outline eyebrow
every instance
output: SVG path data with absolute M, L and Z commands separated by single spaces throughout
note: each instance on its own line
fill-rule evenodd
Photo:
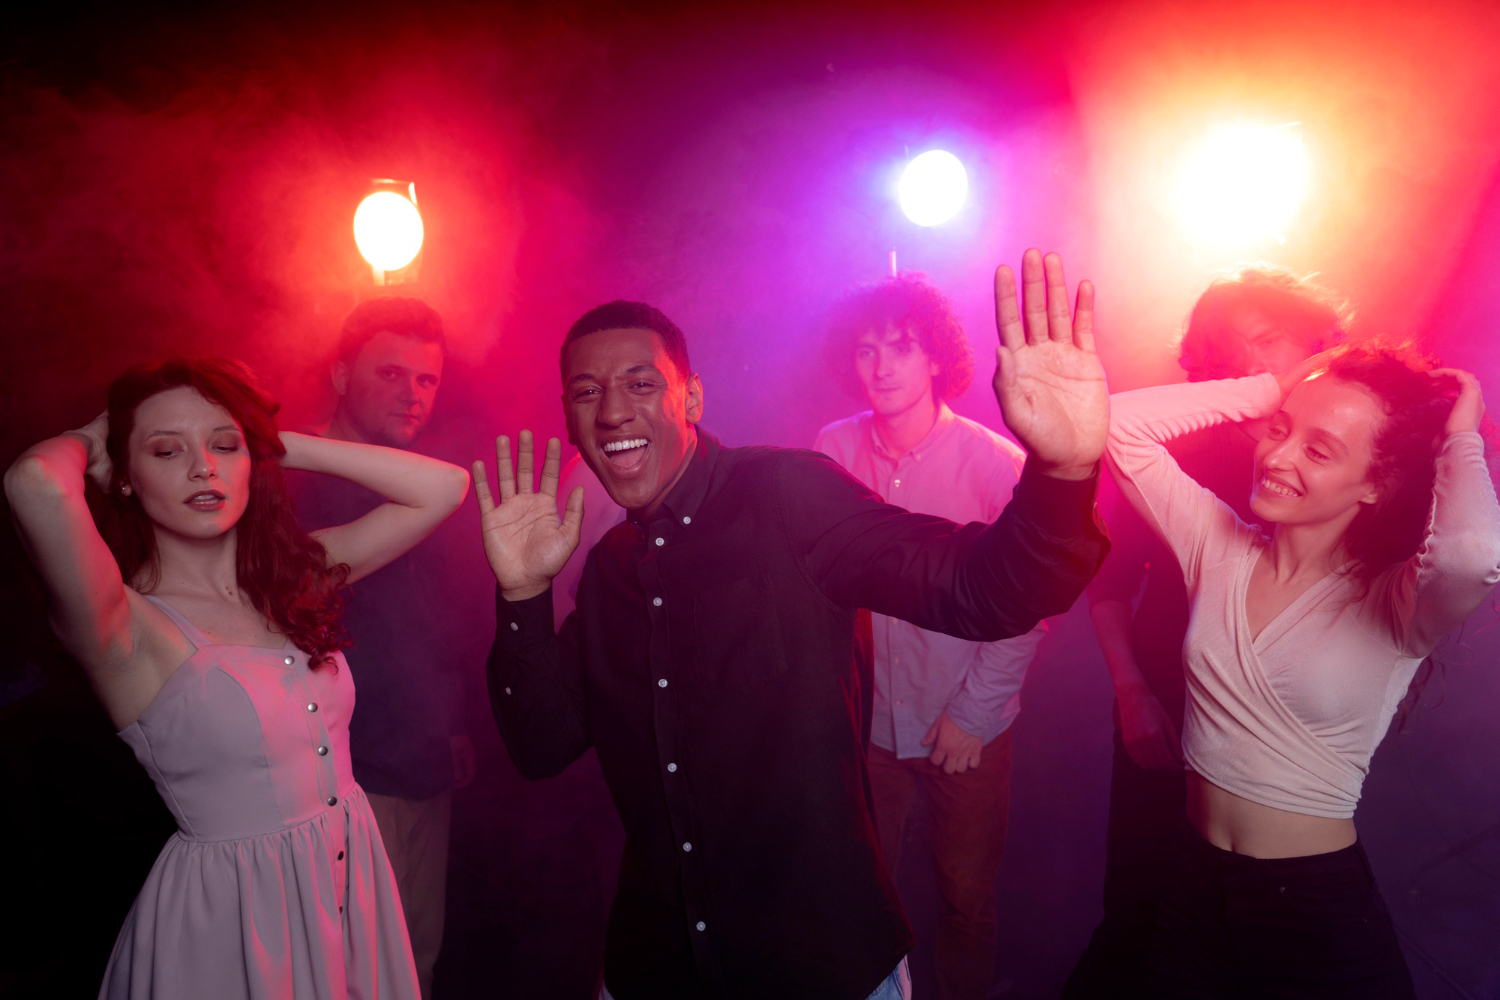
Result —
M 146 434 L 145 441 L 158 437 L 185 436 L 183 431 L 177 430 L 157 430 Z M 240 433 L 240 428 L 236 425 L 231 424 L 229 425 L 222 425 L 213 429 L 210 433 L 218 433 L 226 431 Z
M 660 369 L 653 363 L 645 363 L 632 366 L 624 371 L 625 376 L 644 373 L 662 374 Z M 604 381 L 593 373 L 581 373 L 570 378 L 567 383 L 569 387 L 580 381 Z

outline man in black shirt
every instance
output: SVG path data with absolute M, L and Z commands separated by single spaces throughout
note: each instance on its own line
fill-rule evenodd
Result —
M 594 745 L 628 836 L 606 943 L 606 993 L 620 1000 L 714 997 L 843 1000 L 907 996 L 902 960 L 913 938 L 880 858 L 865 762 L 865 695 L 853 660 L 855 611 L 864 607 L 968 639 L 986 641 L 1020 635 L 1071 605 L 1108 550 L 1092 510 L 1107 421 L 1107 389 L 1091 334 L 1092 288 L 1084 282 L 1070 319 L 1060 259 L 1028 250 L 1024 263 L 1024 324 L 1008 267 L 997 271 L 996 298 L 1001 341 L 995 387 L 1006 420 L 1031 453 L 1012 502 L 994 523 L 961 525 L 887 505 L 823 455 L 784 448 L 725 448 L 699 428 L 704 393 L 678 329 L 648 305 L 616 302 L 589 312 L 569 331 L 560 355 L 569 437 L 628 516 L 588 554 L 574 611 L 554 633 L 550 585 L 580 538 L 581 489 L 557 515 L 558 442 L 549 441 L 539 492 L 533 492 L 533 442 L 523 430 L 513 477 L 507 437 L 497 440 L 500 503 L 491 501 L 482 463 L 475 463 L 486 553 L 500 587 L 497 636 L 488 667 L 493 712 L 517 768 L 531 779 L 554 775 Z

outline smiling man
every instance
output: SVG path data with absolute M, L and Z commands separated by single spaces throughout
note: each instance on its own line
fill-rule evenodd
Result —
M 606 944 L 605 994 L 620 1000 L 714 997 L 843 1000 L 908 997 L 904 957 L 913 940 L 879 851 L 865 758 L 860 682 L 854 663 L 854 620 L 862 607 L 978 642 L 1020 635 L 1072 604 L 1108 548 L 1092 511 L 1107 422 L 1106 387 L 1091 335 L 1092 289 L 1080 288 L 1077 321 L 1070 319 L 1060 260 L 1027 252 L 1024 325 L 1009 268 L 997 272 L 996 295 L 1002 342 L 995 386 L 1008 421 L 1032 452 L 1013 501 L 992 524 L 959 524 L 888 505 L 824 456 L 785 448 L 726 448 L 699 427 L 705 396 L 679 329 L 651 306 L 617 301 L 590 311 L 571 328 L 560 351 L 563 398 L 570 438 L 628 517 L 589 552 L 578 591 L 577 609 L 554 632 L 550 585 L 579 541 L 583 491 L 574 489 L 560 518 L 556 506 L 560 446 L 550 441 L 537 492 L 531 434 L 522 431 L 514 474 L 508 437 L 497 440 L 499 504 L 479 485 L 485 551 L 499 584 L 497 636 L 488 667 L 493 711 L 513 761 L 529 779 L 555 775 L 593 745 L 626 829 L 626 847 Z

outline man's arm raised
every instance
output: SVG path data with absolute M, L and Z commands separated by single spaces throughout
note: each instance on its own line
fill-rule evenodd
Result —
M 570 494 L 563 517 L 558 517 L 556 501 L 560 462 L 560 443 L 555 437 L 548 441 L 538 490 L 533 490 L 534 452 L 532 432 L 524 430 L 519 435 L 518 469 L 512 473 L 509 438 L 502 434 L 496 441 L 497 473 L 500 503 L 493 502 L 483 461 L 474 462 L 473 474 L 481 516 L 481 529 L 486 556 L 505 600 L 520 602 L 546 591 L 578 545 L 583 515 L 583 487 L 577 487 Z
M 1094 286 L 1086 280 L 1078 285 L 1076 308 L 1070 316 L 1062 261 L 1058 255 L 1027 249 L 1022 262 L 1023 299 L 1018 309 L 1014 274 L 1005 264 L 996 270 L 995 297 L 999 343 L 994 388 L 1006 425 L 1014 432 L 1037 470 L 1055 478 L 1083 481 L 1095 473 L 1106 442 L 1108 427 L 1108 392 L 1104 369 L 1095 350 L 1093 331 Z
M 550 586 L 579 542 L 583 508 L 583 488 L 573 490 L 562 518 L 556 510 L 560 447 L 556 438 L 549 440 L 538 490 L 533 492 L 533 436 L 525 430 L 520 435 L 517 471 L 512 474 L 509 438 L 500 436 L 496 445 L 500 503 L 493 500 L 482 461 L 473 465 L 486 556 L 499 586 L 496 638 L 486 667 L 493 715 L 511 758 L 525 778 L 534 779 L 557 775 L 592 744 L 582 709 L 580 629 L 576 612 L 564 624 L 560 634 L 553 629 Z

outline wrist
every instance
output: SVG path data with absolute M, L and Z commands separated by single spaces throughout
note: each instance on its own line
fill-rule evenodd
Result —
M 1138 676 L 1131 678 L 1122 678 L 1116 677 L 1114 685 L 1116 698 L 1119 702 L 1134 703 L 1141 700 L 1155 698 L 1154 693 L 1144 679 Z
M 65 431 L 59 436 L 65 438 L 71 438 L 77 441 L 84 447 L 86 456 L 90 459 L 103 452 L 103 443 L 86 428 L 80 428 Z
M 1089 479 L 1097 474 L 1100 463 L 1096 460 L 1085 464 L 1071 463 L 1055 465 L 1048 463 L 1038 463 L 1038 472 L 1051 478 L 1067 481 L 1080 482 Z
M 529 584 L 513 588 L 500 587 L 500 596 L 509 603 L 518 603 L 535 598 L 545 593 L 550 587 L 550 581 L 539 584 Z

